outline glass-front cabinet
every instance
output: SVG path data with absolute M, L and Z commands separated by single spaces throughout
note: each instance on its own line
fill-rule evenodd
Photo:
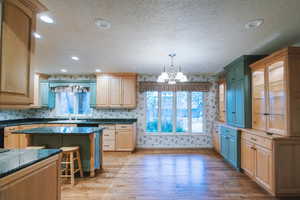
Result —
M 284 72 L 284 62 L 283 60 L 279 60 L 269 64 L 266 69 L 267 71 L 267 78 L 268 76 L 267 85 L 267 102 L 268 100 L 267 109 L 268 109 L 267 116 L 267 132 L 277 133 L 280 134 L 284 134 L 286 129 L 286 98 Z
M 253 129 L 269 132 L 270 133 L 285 134 L 286 128 L 286 98 L 285 85 L 284 60 L 278 60 L 265 64 L 265 63 L 252 67 L 252 125 Z

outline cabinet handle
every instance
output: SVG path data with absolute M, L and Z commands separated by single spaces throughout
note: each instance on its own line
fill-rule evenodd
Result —
M 258 140 L 254 138 L 250 138 L 252 139 L 251 140 L 256 141 Z
M 252 150 L 256 150 L 256 148 L 255 147 L 251 147 Z
M 263 115 L 267 116 L 271 114 L 268 113 L 264 113 Z
M 232 114 L 235 114 L 237 112 L 232 112 Z

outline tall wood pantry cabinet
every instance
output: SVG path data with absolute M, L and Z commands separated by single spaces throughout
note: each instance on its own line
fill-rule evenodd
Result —
M 35 45 L 35 39 L 33 35 L 36 29 L 36 14 L 47 9 L 44 6 L 36 0 L 6 0 L 0 2 L 2 15 L 1 24 L 1 51 L 0 74 L 0 107 L 27 106 L 33 103 L 33 93 L 34 71 L 32 63 L 32 59 L 34 55 Z
M 96 107 L 103 108 L 126 108 L 131 109 L 136 107 L 137 103 L 136 104 L 137 88 L 137 74 L 131 73 L 98 73 L 97 76 L 97 80 L 96 103 Z

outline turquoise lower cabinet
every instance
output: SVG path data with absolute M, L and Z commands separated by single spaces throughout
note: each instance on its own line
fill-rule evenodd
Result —
M 239 170 L 240 170 L 240 135 L 239 130 L 230 128 L 226 126 L 221 126 L 220 128 L 221 142 L 220 140 L 221 150 L 221 154 L 227 162 L 228 162 L 234 167 Z

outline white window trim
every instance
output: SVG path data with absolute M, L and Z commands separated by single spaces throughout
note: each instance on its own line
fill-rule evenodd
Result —
M 192 91 L 188 93 L 188 110 L 189 114 L 188 125 L 188 132 L 176 132 L 176 116 L 177 112 L 176 105 L 177 97 L 176 92 L 174 92 L 173 99 L 173 112 L 174 112 L 172 117 L 173 119 L 173 131 L 171 132 L 161 132 L 161 92 L 156 91 L 158 92 L 158 132 L 147 132 L 146 130 L 147 118 L 147 114 L 144 115 L 145 128 L 144 135 L 151 135 L 156 136 L 154 135 L 163 136 L 189 136 L 194 135 L 198 136 L 200 135 L 204 137 L 205 133 L 204 129 L 206 120 L 205 121 L 204 116 L 202 120 L 203 125 L 202 132 L 192 132 L 192 108 L 191 110 L 192 104 L 191 100 L 192 96 Z M 147 112 L 147 98 L 146 93 L 148 92 L 144 92 L 144 98 L 145 112 Z M 205 106 L 203 106 L 203 115 L 205 112 Z M 202 93 L 202 99 L 204 99 L 204 93 Z

